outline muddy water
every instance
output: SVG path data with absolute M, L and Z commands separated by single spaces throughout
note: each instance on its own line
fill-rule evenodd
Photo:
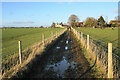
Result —
M 72 45 L 72 40 L 69 40 L 69 36 L 68 38 L 69 33 L 68 33 L 64 36 L 67 38 L 64 38 L 59 42 L 58 43 L 55 48 L 56 49 L 53 49 L 50 51 L 54 53 L 52 54 L 56 54 L 58 55 L 53 55 L 51 58 L 50 57 L 48 62 L 44 69 L 45 72 L 51 72 L 53 73 L 49 75 L 53 75 L 56 77 L 63 78 L 67 77 L 65 75 L 68 68 L 70 69 L 71 67 L 71 69 L 75 68 L 75 64 L 77 64 L 73 61 L 70 62 L 67 58 L 68 55 L 66 55 L 70 52 L 68 51 L 73 48 L 68 49 L 70 48 L 68 48 L 71 43 Z M 58 58 L 61 57 L 61 59 L 59 60 L 56 59 Z M 50 76 L 52 77 L 54 76 Z
M 33 78 L 94 78 L 94 71 L 89 68 L 91 68 L 88 62 L 84 56 L 84 55 L 79 43 L 78 43 L 73 34 L 71 31 L 67 31 L 67 32 L 60 41 L 56 42 L 56 45 L 52 46 L 53 47 L 49 50 L 47 52 L 45 56 L 36 63 L 38 63 L 35 68 L 34 66 L 33 69 L 29 75 L 26 77 Z
M 61 61 L 55 62 L 55 63 L 50 64 L 48 63 L 47 66 L 45 68 L 46 71 L 52 70 L 51 71 L 54 71 L 57 74 L 57 77 L 61 77 L 64 78 L 65 77 L 65 72 L 67 70 L 67 68 L 74 68 L 76 63 L 74 61 L 70 62 L 67 60 L 67 57 L 66 57 L 67 55 L 66 54 L 68 54 L 68 43 L 70 42 L 68 40 L 65 41 L 66 42 L 65 50 L 63 51 L 64 54 L 63 55 Z M 60 42 L 63 42 L 63 41 L 60 41 Z M 58 49 L 58 47 L 56 47 Z M 72 41 L 71 41 L 72 42 Z M 59 48 L 60 48 L 60 47 Z M 59 55 L 58 56 L 59 56 Z

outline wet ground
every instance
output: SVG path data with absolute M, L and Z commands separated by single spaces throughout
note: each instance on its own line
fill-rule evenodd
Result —
M 71 31 L 67 31 L 59 41 L 57 41 L 55 45 L 44 54 L 46 55 L 44 55 L 40 58 L 41 59 L 37 61 L 34 67 L 32 67 L 31 72 L 26 75 L 25 78 L 95 78 L 94 73 L 94 71 L 89 68 L 91 68 L 87 60 L 84 56 L 83 52 L 80 46 L 80 45 L 75 38 L 75 37 Z

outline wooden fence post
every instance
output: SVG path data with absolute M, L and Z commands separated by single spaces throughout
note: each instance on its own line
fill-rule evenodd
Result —
M 79 30 L 78 33 L 78 41 L 80 39 L 79 36 Z
M 108 43 L 108 78 L 113 78 L 113 74 L 112 61 L 112 43 Z
M 76 33 L 76 37 L 77 35 L 77 31 L 75 29 Z
M 89 48 L 89 35 L 87 35 L 87 51 Z
M 77 30 L 77 37 L 79 40 L 79 32 Z
M 21 65 L 22 62 L 22 48 L 21 41 L 18 41 L 19 47 L 19 61 Z
M 81 43 L 83 39 L 83 33 L 81 31 Z
M 53 41 L 54 35 L 53 37 L 53 32 L 51 32 L 51 37 Z
M 42 36 L 43 44 L 44 46 L 44 32 Z
M 78 39 L 78 35 L 76 30 L 76 36 Z
M 56 32 L 56 39 L 57 37 L 57 30 Z
M 80 35 L 78 30 L 78 39 L 80 39 Z

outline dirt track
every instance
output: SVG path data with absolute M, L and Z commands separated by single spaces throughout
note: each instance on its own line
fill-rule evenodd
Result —
M 41 56 L 43 57 L 40 57 L 40 58 L 35 64 L 32 68 L 30 72 L 23 77 L 26 78 L 95 78 L 94 73 L 94 71 L 89 69 L 91 68 L 86 58 L 85 58 L 81 48 L 80 45 L 75 38 L 75 37 L 71 31 L 67 31 L 63 36 L 62 39 L 58 40 L 54 46 L 53 45 L 51 49 L 47 49 L 49 50 L 43 54 L 46 54 Z

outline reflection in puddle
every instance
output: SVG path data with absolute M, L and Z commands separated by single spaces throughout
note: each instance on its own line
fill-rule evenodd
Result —
M 65 50 L 68 50 L 68 47 L 66 45 Z
M 51 70 L 57 73 L 57 76 L 60 77 L 64 78 L 64 74 L 65 70 L 67 70 L 68 67 L 71 67 L 73 69 L 75 67 L 75 63 L 74 62 L 68 63 L 65 58 L 65 56 L 63 56 L 63 58 L 61 62 L 53 64 L 54 65 L 47 65 L 45 69 L 46 70 Z
M 72 43 L 72 39 L 70 42 Z
M 57 45 L 56 49 L 60 49 L 59 45 L 58 47 Z
M 63 42 L 63 40 L 59 41 L 62 42 Z
M 68 44 L 68 40 L 67 39 L 66 44 Z

